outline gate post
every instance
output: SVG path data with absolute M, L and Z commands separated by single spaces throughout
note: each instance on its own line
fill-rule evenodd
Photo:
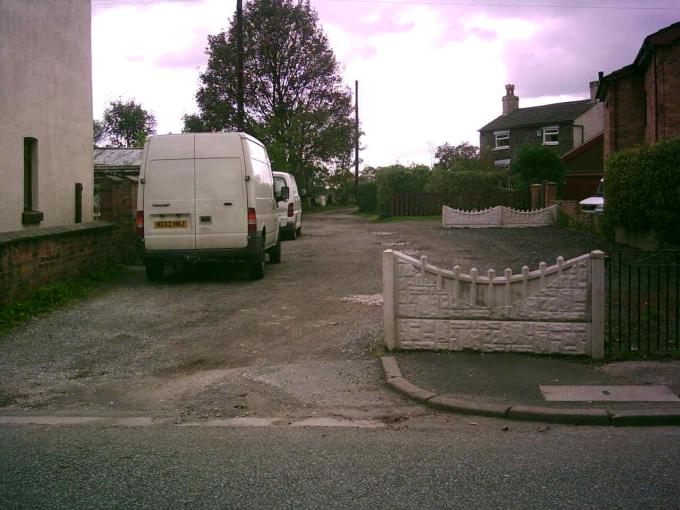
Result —
M 391 351 L 396 348 L 397 344 L 396 317 L 395 294 L 395 263 L 393 250 L 388 249 L 383 252 L 383 305 L 384 327 L 384 342 L 387 349 Z
M 590 344 L 588 349 L 590 357 L 594 359 L 602 359 L 604 356 L 604 328 L 605 306 L 605 255 L 601 250 L 590 251 L 591 269 L 591 329 Z

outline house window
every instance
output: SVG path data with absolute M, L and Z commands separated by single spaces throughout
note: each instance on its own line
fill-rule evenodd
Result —
M 559 144 L 559 127 L 544 127 L 543 130 L 543 145 L 555 145 Z
M 34 138 L 28 138 L 24 138 L 24 210 L 29 211 L 33 210 L 34 204 L 33 189 L 34 191 L 34 183 L 36 176 L 36 164 L 37 140 Z
M 495 142 L 495 147 L 494 145 L 495 150 L 501 149 L 505 149 L 509 148 L 509 131 L 498 131 L 494 132 Z

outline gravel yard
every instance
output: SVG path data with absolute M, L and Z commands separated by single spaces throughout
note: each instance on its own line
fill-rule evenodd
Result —
M 90 299 L 37 318 L 0 337 L 0 412 L 91 413 L 144 413 L 173 416 L 182 421 L 214 417 L 259 416 L 300 417 L 330 415 L 352 418 L 381 417 L 390 420 L 390 414 L 424 412 L 384 388 L 376 355 L 382 352 L 381 321 L 381 251 L 390 248 L 418 257 L 426 254 L 430 263 L 449 269 L 459 263 L 466 273 L 471 268 L 520 271 L 525 263 L 533 269 L 543 260 L 552 265 L 559 254 L 568 259 L 595 249 L 609 249 L 600 239 L 555 228 L 517 229 L 444 230 L 436 221 L 416 221 L 374 223 L 340 210 L 306 216 L 301 238 L 283 244 L 282 265 L 267 265 L 265 279 L 251 282 L 243 266 L 205 266 L 177 270 L 159 284 L 147 283 L 142 267 L 133 267 L 109 288 Z

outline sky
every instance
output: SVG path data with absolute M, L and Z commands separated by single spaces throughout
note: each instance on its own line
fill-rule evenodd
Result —
M 437 146 L 467 142 L 479 145 L 478 129 L 501 114 L 501 99 L 505 92 L 505 84 L 513 83 L 522 107 L 589 98 L 589 82 L 597 79 L 598 70 L 607 74 L 633 62 L 645 36 L 680 20 L 680 4 L 673 0 L 310 0 L 340 64 L 345 83 L 352 91 L 358 79 L 363 165 L 376 166 L 413 163 L 432 164 Z M 200 73 L 205 69 L 207 36 L 226 30 L 235 10 L 235 0 L 92 0 L 93 111 L 97 119 L 112 100 L 132 98 L 157 117 L 157 134 L 182 132 L 182 115 L 197 112 L 195 99 Z

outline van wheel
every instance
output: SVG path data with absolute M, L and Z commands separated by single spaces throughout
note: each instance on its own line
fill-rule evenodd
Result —
M 147 279 L 152 282 L 160 281 L 162 279 L 164 272 L 164 260 L 145 261 L 145 267 Z
M 260 249 L 257 258 L 251 260 L 249 265 L 251 278 L 252 280 L 263 279 L 264 275 L 265 255 L 264 244 L 264 240 Z
M 302 227 L 300 227 L 302 226 L 298 227 L 296 231 L 298 236 L 302 235 Z
M 268 250 L 269 255 L 269 259 L 271 263 L 277 264 L 281 262 L 281 237 L 280 232 L 276 244 Z
M 288 232 L 288 239 L 291 240 L 295 240 L 297 236 L 297 232 L 294 228 L 293 230 Z

